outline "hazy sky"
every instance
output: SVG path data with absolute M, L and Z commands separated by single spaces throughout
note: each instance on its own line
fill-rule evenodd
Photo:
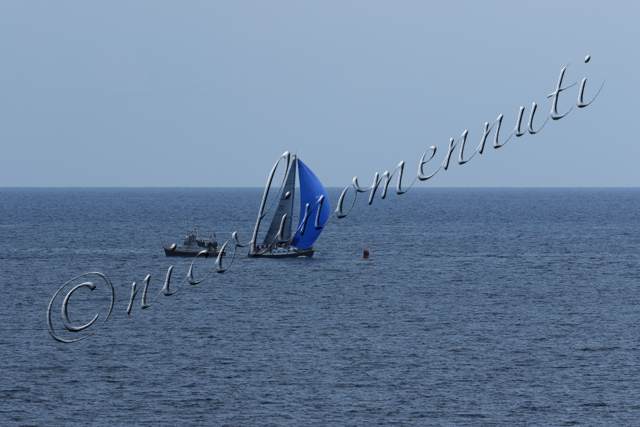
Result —
M 376 171 L 381 173 L 405 160 L 407 178 L 414 177 L 422 153 L 432 144 L 439 150 L 424 172 L 435 170 L 445 156 L 449 139 L 469 130 L 467 146 L 471 153 L 479 143 L 484 125 L 504 113 L 501 135 L 507 136 L 514 128 L 519 107 L 525 106 L 524 128 L 533 102 L 538 103 L 535 128 L 548 113 L 560 70 L 568 63 L 564 84 L 579 83 L 561 94 L 558 109 L 562 113 L 575 104 L 581 79 L 587 77 L 585 96 L 589 100 L 606 77 L 605 87 L 590 107 L 573 109 L 563 120 L 549 121 L 540 133 L 511 139 L 502 149 L 492 149 L 493 133 L 483 154 L 460 166 L 455 151 L 448 171 L 441 171 L 421 186 L 640 186 L 638 124 L 640 24 L 640 1 L 553 2 L 428 2 L 424 1 L 250 2 L 69 1 L 61 2 L 1 1 L 0 9 L 0 186 L 263 186 L 274 162 L 285 150 L 296 152 L 327 186 L 347 186 L 357 174 L 361 185 L 370 184 Z

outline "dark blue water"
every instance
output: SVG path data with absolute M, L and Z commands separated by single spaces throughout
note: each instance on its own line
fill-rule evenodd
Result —
M 497 426 L 538 425 L 631 426 L 640 423 L 640 218 L 640 189 L 414 189 L 401 197 L 393 194 L 368 206 L 363 196 L 348 217 L 330 224 L 317 242 L 314 259 L 250 260 L 242 249 L 228 272 L 212 275 L 199 285 L 186 284 L 175 294 L 142 311 L 139 293 L 129 316 L 126 312 L 132 283 L 151 273 L 150 301 L 160 292 L 168 266 L 174 265 L 172 288 L 177 287 L 188 271 L 189 260 L 165 258 L 161 244 L 178 242 L 190 226 L 200 225 L 204 235 L 214 231 L 220 241 L 237 229 L 241 242 L 250 240 L 262 189 L 0 189 L 0 373 L 0 425 L 100 425 L 359 426 L 388 425 Z M 46 323 L 47 304 L 59 287 L 73 277 L 92 270 L 104 273 L 115 286 L 115 307 L 105 326 L 89 338 L 73 344 L 60 344 L 50 336 Z M 93 277 L 97 290 L 79 289 L 70 301 L 71 322 L 82 325 L 109 306 L 107 288 Z M 52 311 L 53 324 L 64 337 L 73 335 L 60 328 L 60 296 Z M 203 277 L 213 261 L 197 260 L 193 276 Z M 369 261 L 362 258 L 364 248 L 372 251 Z M 332 205 L 340 192 L 330 191 Z

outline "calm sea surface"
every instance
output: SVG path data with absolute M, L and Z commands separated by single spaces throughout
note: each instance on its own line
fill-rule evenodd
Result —
M 161 296 L 149 309 L 140 309 L 140 292 L 127 316 L 131 285 L 152 275 L 147 300 L 155 300 L 170 264 L 174 266 L 171 289 L 176 289 L 188 271 L 190 260 L 164 257 L 162 243 L 178 243 L 189 228 L 199 224 L 202 236 L 215 232 L 221 242 L 236 230 L 242 243 L 250 240 L 263 189 L 0 189 L 0 425 L 69 425 L 364 426 L 387 425 L 446 426 L 638 426 L 640 420 L 640 189 L 413 189 L 401 197 L 393 193 L 369 206 L 361 195 L 349 217 L 331 222 L 317 242 L 313 259 L 265 260 L 248 258 L 241 248 L 227 273 L 213 273 L 198 285 L 185 284 L 173 297 Z M 113 312 L 103 327 L 87 339 L 68 345 L 53 340 L 47 326 L 47 306 L 60 285 L 86 272 L 102 272 L 116 289 Z M 109 311 L 109 289 L 97 275 L 75 280 L 74 284 L 92 280 L 97 289 L 79 288 L 69 300 L 69 318 L 75 326 L 87 323 L 98 313 L 100 323 Z M 59 310 L 69 287 L 55 299 L 51 319 L 56 332 L 66 338 L 76 338 L 63 327 Z M 212 260 L 196 260 L 193 276 L 200 278 L 212 267 Z M 330 201 L 334 207 L 341 189 L 330 189 Z M 363 249 L 371 250 L 371 259 L 363 259 Z

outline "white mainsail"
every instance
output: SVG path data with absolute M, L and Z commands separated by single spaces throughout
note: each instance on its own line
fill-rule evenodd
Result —
M 279 231 L 283 216 L 286 214 L 286 218 L 283 230 L 283 239 L 287 240 L 291 238 L 291 229 L 293 217 L 293 209 L 295 192 L 295 188 L 297 164 L 297 158 L 294 158 L 290 168 L 284 185 L 282 189 L 282 194 L 275 214 L 269 228 L 264 240 L 263 245 L 269 245 L 278 243 L 277 235 Z

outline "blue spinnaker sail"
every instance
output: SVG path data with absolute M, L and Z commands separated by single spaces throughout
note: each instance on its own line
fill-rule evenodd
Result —
M 317 214 L 320 207 L 320 203 L 315 204 L 322 195 L 324 197 L 320 211 L 319 226 L 324 226 L 329 217 L 330 211 L 330 207 L 328 197 L 325 189 L 317 177 L 303 162 L 298 159 L 298 169 L 300 185 L 301 212 L 299 225 L 295 235 L 291 242 L 291 245 L 301 249 L 305 249 L 310 248 L 322 232 L 322 228 L 316 230 L 315 226 Z M 308 203 L 310 211 L 305 229 L 303 235 L 301 232 L 301 226 L 304 219 L 306 207 Z

